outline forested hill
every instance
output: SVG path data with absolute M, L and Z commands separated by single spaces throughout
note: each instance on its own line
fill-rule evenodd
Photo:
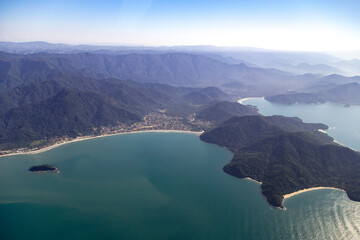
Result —
M 226 120 L 234 116 L 244 116 L 259 115 L 259 114 L 258 110 L 254 107 L 249 105 L 247 106 L 238 103 L 236 102 L 222 101 L 217 103 L 209 105 L 202 109 L 197 112 L 196 117 L 199 119 L 201 119 L 209 121 L 213 121 L 216 123 L 221 123 Z
M 283 195 L 307 188 L 322 186 L 333 187 L 344 189 L 351 200 L 360 201 L 360 157 L 359 153 L 345 147 L 335 144 L 329 136 L 316 130 L 328 128 L 324 124 L 307 124 L 296 118 L 290 118 L 278 116 L 267 117 L 261 116 L 249 116 L 232 118 L 213 130 L 203 133 L 200 137 L 203 141 L 220 145 L 229 148 L 234 154 L 232 161 L 224 167 L 224 171 L 234 176 L 241 178 L 249 177 L 261 182 L 262 193 L 270 204 L 277 207 L 283 207 Z
M 317 103 L 332 102 L 344 104 L 355 105 L 360 105 L 360 84 L 357 82 L 351 82 L 353 83 L 342 84 L 338 85 L 322 86 L 327 89 L 314 92 L 302 93 L 294 93 L 277 95 L 266 97 L 266 100 L 273 102 L 284 104 L 294 104 L 298 102 L 307 103 Z M 360 80 L 360 76 L 354 79 Z M 321 89 L 321 86 L 316 87 Z
M 46 66 L 44 71 L 36 71 L 36 66 L 34 72 L 29 69 L 29 73 L 23 73 L 21 81 L 8 85 L 9 89 L 0 93 L 0 150 L 13 149 L 24 147 L 40 147 L 49 143 L 55 138 L 74 138 L 80 136 L 105 133 L 110 132 L 115 126 L 121 131 L 140 129 L 135 123 L 140 123 L 142 127 L 161 129 L 174 129 L 201 130 L 210 128 L 213 121 L 210 117 L 196 118 L 195 116 L 198 111 L 209 108 L 214 104 L 221 102 L 226 105 L 232 103 L 226 102 L 231 98 L 218 88 L 213 87 L 199 88 L 177 87 L 156 83 L 141 83 L 129 80 L 121 80 L 113 78 L 101 79 L 94 78 L 68 72 L 51 71 Z M 250 107 L 237 105 L 244 109 L 243 113 L 237 112 L 228 114 L 228 118 L 232 116 L 252 114 L 257 112 Z M 145 122 L 143 118 L 152 113 L 157 113 L 157 119 L 153 115 L 151 121 Z M 39 64 L 37 69 L 43 69 L 43 65 Z

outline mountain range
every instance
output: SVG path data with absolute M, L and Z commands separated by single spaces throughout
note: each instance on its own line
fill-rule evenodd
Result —
M 100 79 L 108 78 L 127 79 L 147 83 L 159 83 L 184 87 L 205 87 L 212 86 L 220 88 L 227 93 L 237 97 L 258 96 L 269 96 L 283 93 L 289 91 L 304 91 L 314 85 L 344 81 L 359 81 L 358 78 L 351 78 L 339 75 L 331 75 L 327 77 L 314 74 L 295 74 L 274 69 L 251 67 L 243 63 L 231 64 L 213 57 L 198 54 L 173 52 L 165 53 L 135 53 L 115 55 L 111 54 L 80 53 L 64 54 L 43 53 L 25 54 L 13 54 L 0 52 L 0 91 L 5 91 L 25 82 L 41 82 L 57 76 L 72 76 Z
M 303 52 L 279 51 L 258 48 L 242 47 L 221 47 L 204 45 L 192 46 L 155 47 L 137 46 L 116 46 L 94 45 L 79 45 L 55 44 L 44 42 L 0 42 L 0 51 L 11 53 L 23 54 L 44 53 L 70 54 L 87 52 L 89 53 L 115 55 L 138 53 L 148 54 L 179 53 L 188 53 L 210 57 L 231 64 L 238 64 L 243 63 L 250 67 L 273 69 L 278 69 L 287 72 L 291 72 L 297 74 L 309 73 L 326 75 L 335 74 L 340 74 L 348 76 L 360 75 L 359 52 L 348 52 L 347 55 L 352 55 L 353 59 L 347 60 L 337 57 L 337 52 L 327 53 Z

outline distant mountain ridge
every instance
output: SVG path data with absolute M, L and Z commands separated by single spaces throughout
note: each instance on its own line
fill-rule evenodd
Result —
M 285 104 L 294 104 L 298 102 L 307 103 L 317 103 L 332 102 L 351 105 L 360 105 L 360 83 L 356 82 L 346 84 L 340 85 L 331 85 L 330 89 L 322 90 L 317 92 L 303 93 L 294 93 L 277 95 L 266 97 L 267 101 Z M 318 87 L 321 88 L 321 86 Z
M 48 54 L 42 53 L 27 55 L 16 55 L 0 53 L 0 68 L 8 68 L 4 72 L 9 80 L 7 84 L 13 86 L 23 78 L 25 78 L 33 81 L 37 81 L 54 71 L 80 74 L 84 76 L 96 78 L 109 78 L 130 79 L 135 81 L 152 83 L 154 82 L 168 84 L 176 86 L 206 87 L 209 86 L 221 86 L 223 83 L 237 81 L 247 85 L 253 85 L 260 88 L 260 83 L 264 84 L 268 84 L 274 79 L 280 78 L 285 79 L 289 74 L 281 71 L 255 68 L 251 68 L 243 64 L 231 65 L 212 58 L 199 55 L 184 53 L 146 54 L 141 54 L 137 53 L 122 55 L 113 55 L 82 53 L 74 54 Z M 28 72 L 30 68 L 32 75 Z
M 89 53 L 102 54 L 117 55 L 138 53 L 145 54 L 178 53 L 180 52 L 206 56 L 231 64 L 245 63 L 247 66 L 252 67 L 272 69 L 276 69 L 297 74 L 309 73 L 326 75 L 335 74 L 341 74 L 349 76 L 360 75 L 358 59 L 350 60 L 345 60 L 326 53 L 281 51 L 248 47 L 223 47 L 202 45 L 194 46 L 165 46 L 161 47 L 141 46 L 126 46 L 92 45 L 82 45 L 56 44 L 38 41 L 36 42 L 0 42 L 0 51 L 11 53 L 22 54 L 47 53 L 62 54 L 71 54 L 89 52 Z M 353 55 L 359 57 L 358 52 L 353 51 Z M 336 54 L 335 52 L 330 54 Z
M 41 82 L 56 76 L 66 76 L 70 75 L 82 77 L 101 79 L 106 78 L 129 79 L 146 83 L 161 83 L 175 86 L 190 87 L 206 87 L 211 86 L 218 87 L 230 94 L 244 97 L 249 96 L 267 96 L 279 94 L 290 89 L 300 91 L 327 81 L 332 82 L 348 81 L 352 79 L 337 75 L 331 75 L 327 77 L 311 74 L 296 75 L 278 70 L 250 67 L 242 63 L 238 64 L 230 64 L 212 57 L 190 53 L 136 53 L 116 55 L 108 54 L 81 53 L 69 54 L 59 54 L 39 53 L 27 55 L 12 54 L 0 52 L 0 91 L 5 91 L 25 82 Z

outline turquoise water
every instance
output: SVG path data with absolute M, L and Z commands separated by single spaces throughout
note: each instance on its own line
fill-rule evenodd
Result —
M 222 170 L 222 166 L 231 160 L 232 154 L 224 148 L 200 141 L 198 136 L 184 133 L 139 133 L 106 137 L 68 144 L 40 154 L 11 156 L 0 158 L 0 239 L 285 239 L 357 239 L 360 234 L 360 204 L 349 200 L 344 192 L 326 189 L 301 194 L 286 201 L 286 211 L 270 207 L 260 193 L 259 184 L 245 179 L 238 179 L 226 174 Z M 31 173 L 26 170 L 31 166 L 44 163 L 52 164 L 59 168 L 61 174 L 49 173 Z

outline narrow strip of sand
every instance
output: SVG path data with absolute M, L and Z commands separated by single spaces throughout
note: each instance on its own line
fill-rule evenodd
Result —
M 254 99 L 264 99 L 264 97 L 249 97 L 247 98 L 243 98 L 238 100 L 237 102 L 241 104 L 245 101 L 247 100 Z
M 338 188 L 332 187 L 312 187 L 314 188 L 309 188 L 301 190 L 288 194 L 287 194 L 283 196 L 285 200 L 286 199 L 289 198 L 298 194 L 310 191 L 322 189 L 330 189 L 344 191 L 344 190 Z
M 52 145 L 36 150 L 26 152 L 12 153 L 8 154 L 0 155 L 0 157 L 3 157 L 17 155 L 36 154 L 44 152 L 55 148 L 69 143 L 72 143 L 86 140 L 98 138 L 111 136 L 124 134 L 145 133 L 155 132 L 172 133 L 188 133 L 197 135 L 201 135 L 204 131 L 199 132 L 195 131 L 173 130 L 142 130 L 140 131 L 133 131 L 116 133 L 99 135 L 95 136 L 86 136 L 80 137 L 67 141 L 56 143 Z
M 251 181 L 253 181 L 261 185 L 262 183 L 262 182 L 255 180 L 249 177 L 244 178 L 247 179 Z
M 333 142 L 343 147 L 349 148 L 350 149 L 356 152 L 358 152 L 360 151 L 356 149 L 345 145 L 339 142 L 334 139 Z

